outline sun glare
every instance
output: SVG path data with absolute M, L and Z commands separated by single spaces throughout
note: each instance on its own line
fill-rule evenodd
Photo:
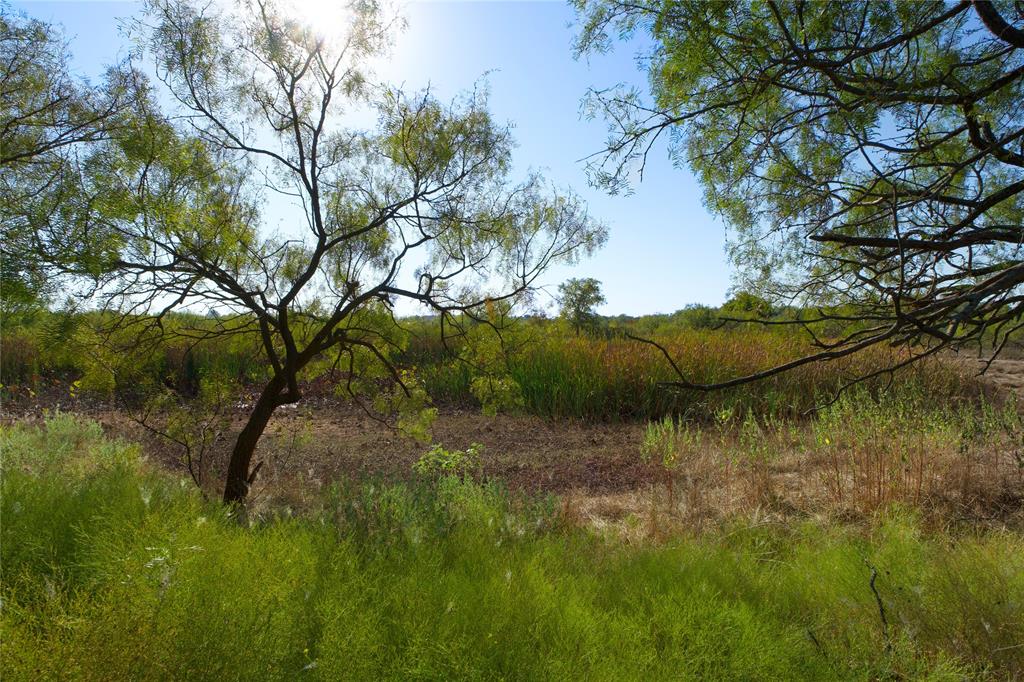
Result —
M 348 34 L 352 20 L 352 13 L 347 2 L 336 0 L 288 0 L 282 4 L 286 14 L 316 33 L 327 39 L 342 38 Z

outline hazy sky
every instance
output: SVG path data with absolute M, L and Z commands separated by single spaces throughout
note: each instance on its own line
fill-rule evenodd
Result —
M 671 167 L 662 148 L 650 160 L 645 178 L 631 196 L 610 196 L 588 186 L 582 158 L 600 149 L 606 135 L 603 122 L 582 120 L 579 105 L 588 88 L 633 82 L 645 88 L 646 76 L 635 67 L 636 45 L 620 45 L 612 54 L 574 61 L 571 47 L 576 31 L 574 10 L 563 2 L 453 2 L 433 1 L 407 3 L 401 10 L 408 23 L 388 62 L 376 69 L 380 79 L 416 90 L 428 85 L 444 100 L 474 86 L 485 75 L 491 91 L 490 106 L 496 120 L 513 122 L 518 146 L 514 155 L 518 170 L 537 169 L 558 186 L 574 188 L 588 203 L 591 214 L 610 226 L 610 237 L 604 250 L 575 267 L 552 270 L 543 280 L 551 294 L 566 277 L 594 277 L 602 282 L 608 303 L 600 309 L 606 315 L 670 312 L 690 303 L 720 304 L 729 285 L 729 271 L 724 252 L 724 227 L 703 208 L 697 183 L 688 170 Z M 71 42 L 75 68 L 83 75 L 94 77 L 126 52 L 128 43 L 119 30 L 118 18 L 130 16 L 139 8 L 135 2 L 81 0 L 77 2 L 18 2 L 13 5 L 34 17 L 62 24 Z

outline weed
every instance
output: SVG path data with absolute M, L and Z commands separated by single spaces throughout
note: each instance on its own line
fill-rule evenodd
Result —
M 484 447 L 478 443 L 473 443 L 465 451 L 455 450 L 446 450 L 441 444 L 434 444 L 430 450 L 419 458 L 413 465 L 413 469 L 417 474 L 429 478 L 434 478 L 452 476 L 462 479 L 466 479 L 479 471 L 481 466 L 480 456 Z

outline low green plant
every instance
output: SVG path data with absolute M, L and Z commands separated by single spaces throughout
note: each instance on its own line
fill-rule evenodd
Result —
M 916 515 L 893 509 L 865 528 L 807 523 L 790 527 L 737 520 L 714 534 L 673 537 L 658 545 L 621 544 L 561 522 L 554 508 L 518 498 L 496 486 L 444 474 L 421 485 L 378 486 L 367 482 L 334 488 L 310 515 L 240 519 L 201 498 L 193 487 L 149 467 L 134 445 L 104 440 L 97 426 L 56 415 L 41 429 L 17 426 L 0 430 L 2 460 L 0 548 L 3 562 L 0 675 L 5 680 L 498 679 L 851 679 L 1017 679 L 1024 675 L 1024 537 L 1011 531 L 924 532 Z
M 473 473 L 478 472 L 481 466 L 481 455 L 485 447 L 478 443 L 473 443 L 465 450 L 447 450 L 440 444 L 434 444 L 431 449 L 419 458 L 413 465 L 413 470 L 419 475 L 430 478 L 452 476 L 464 479 L 472 476 Z
M 500 412 L 514 412 L 523 407 L 524 403 L 521 389 L 517 383 L 509 377 L 481 376 L 473 379 L 468 390 L 481 405 L 483 414 L 490 416 L 495 416 Z
M 684 460 L 687 465 L 693 466 L 692 456 L 699 451 L 703 440 L 703 434 L 701 430 L 678 419 L 666 416 L 660 420 L 648 423 L 640 449 L 642 459 L 646 462 L 654 462 L 659 465 L 664 473 L 668 495 L 668 504 L 670 508 L 674 507 L 675 500 L 674 485 L 676 471 Z

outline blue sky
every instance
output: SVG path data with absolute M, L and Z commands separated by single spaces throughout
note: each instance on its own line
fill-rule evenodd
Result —
M 725 227 L 702 206 L 700 189 L 689 171 L 672 167 L 663 148 L 653 155 L 643 181 L 630 196 L 611 196 L 588 186 L 582 158 L 599 150 L 606 136 L 603 122 L 582 120 L 579 105 L 588 88 L 631 82 L 646 87 L 646 76 L 634 66 L 637 45 L 620 44 L 613 53 L 574 61 L 571 46 L 576 32 L 573 9 L 561 2 L 433 1 L 407 3 L 401 10 L 408 23 L 389 60 L 377 69 L 378 78 L 415 90 L 429 85 L 442 99 L 471 88 L 486 74 L 491 94 L 491 110 L 496 119 L 513 122 L 518 146 L 515 155 L 518 170 L 537 169 L 558 186 L 574 188 L 588 203 L 591 214 L 610 226 L 610 240 L 600 253 L 574 267 L 553 269 L 544 279 L 550 293 L 567 277 L 594 277 L 601 281 L 608 302 L 599 311 L 607 315 L 671 312 L 689 303 L 719 304 L 724 301 L 730 281 L 724 247 Z M 75 69 L 92 78 L 127 52 L 127 41 L 119 32 L 118 18 L 133 15 L 139 5 L 127 1 L 85 2 L 18 2 L 13 5 L 34 17 L 62 24 L 71 43 Z

